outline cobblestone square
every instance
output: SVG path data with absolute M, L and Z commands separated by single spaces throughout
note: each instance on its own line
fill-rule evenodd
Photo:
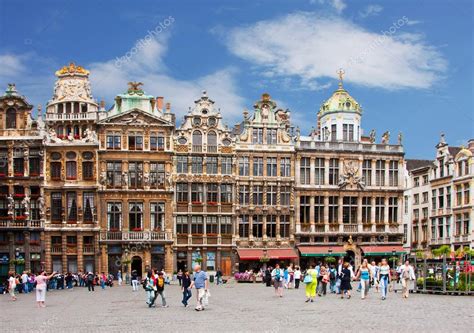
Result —
M 360 300 L 360 295 L 356 291 L 350 300 L 342 300 L 333 295 L 317 298 L 315 303 L 305 303 L 304 289 L 294 290 L 285 290 L 284 297 L 280 299 L 275 296 L 272 288 L 267 288 L 259 284 L 230 284 L 212 287 L 209 307 L 204 312 L 195 312 L 193 306 L 185 308 L 180 304 L 181 292 L 177 285 L 168 286 L 166 291 L 169 308 L 148 308 L 145 303 L 145 293 L 142 289 L 133 293 L 130 286 L 114 287 L 103 291 L 97 288 L 95 292 L 89 293 L 86 288 L 76 288 L 69 290 L 48 292 L 46 300 L 47 308 L 37 310 L 33 293 L 27 295 L 21 294 L 16 302 L 10 301 L 8 295 L 3 295 L 0 299 L 3 332 L 139 332 L 150 331 L 175 332 L 182 331 L 205 332 L 277 332 L 300 331 L 309 329 L 344 332 L 376 331 L 391 332 L 468 332 L 472 326 L 474 311 L 474 303 L 472 297 L 424 295 L 414 294 L 407 300 L 403 300 L 400 294 L 391 293 L 386 301 L 381 301 L 378 294 L 370 292 L 367 300 Z

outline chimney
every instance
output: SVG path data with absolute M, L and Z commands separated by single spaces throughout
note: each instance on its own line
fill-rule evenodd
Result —
M 104 111 L 105 109 L 105 102 L 106 101 L 102 100 L 100 102 L 100 107 L 99 111 Z
M 157 97 L 156 100 L 156 106 L 157 110 L 161 112 L 162 110 L 163 112 L 163 97 Z
M 168 103 L 166 103 L 166 113 L 171 113 L 171 105 L 168 101 Z

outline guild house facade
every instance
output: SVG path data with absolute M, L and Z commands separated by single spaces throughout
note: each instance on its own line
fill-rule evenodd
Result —
M 177 126 L 170 103 L 164 103 L 164 98 L 146 94 L 141 82 L 131 82 L 124 92 L 117 95 L 109 108 L 93 99 L 88 70 L 72 63 L 58 70 L 52 99 L 47 102 L 44 115 L 39 107 L 36 121 L 31 114 L 33 108 L 11 83 L 0 100 L 0 225 L 0 268 L 2 277 L 9 269 L 24 270 L 91 271 L 126 272 L 137 270 L 141 276 L 148 268 L 163 268 L 168 272 L 191 268 L 198 263 L 211 272 L 220 269 L 225 274 L 275 263 L 300 263 L 304 266 L 328 256 L 341 256 L 357 264 L 361 259 L 403 255 L 413 249 L 425 249 L 442 244 L 450 244 L 455 248 L 472 245 L 472 143 L 467 147 L 450 147 L 442 140 L 437 147 L 437 157 L 434 163 L 421 164 L 405 162 L 401 133 L 395 141 L 386 130 L 378 141 L 374 129 L 367 136 L 362 129 L 362 107 L 344 88 L 341 71 L 339 86 L 314 115 L 314 128 L 306 137 L 291 121 L 291 112 L 279 107 L 269 94 L 263 93 L 250 111 L 244 110 L 242 121 L 230 129 L 225 123 L 225 112 L 204 91 Z M 423 188 L 412 189 L 407 177 L 422 177 Z M 419 205 L 411 201 L 417 193 Z

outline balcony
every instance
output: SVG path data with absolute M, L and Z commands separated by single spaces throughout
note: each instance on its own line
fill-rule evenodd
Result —
M 94 246 L 92 245 L 83 245 L 83 254 L 94 254 Z
M 18 229 L 39 228 L 43 228 L 44 226 L 42 221 L 36 220 L 7 220 L 3 219 L 1 220 L 0 221 L 0 229 L 6 228 L 6 229 L 10 228 L 15 229 L 20 228 Z
M 217 153 L 217 146 L 207 146 L 207 152 L 210 153 Z
M 156 241 L 172 241 L 173 239 L 171 233 L 164 232 L 148 231 L 136 231 L 138 232 L 130 231 L 102 231 L 101 234 L 101 241 L 124 241 L 133 242 Z
M 399 153 L 403 152 L 403 147 L 400 145 L 392 145 L 365 143 L 350 142 L 324 141 L 314 141 L 307 138 L 302 138 L 302 140 L 296 143 L 296 149 L 300 149 L 302 148 L 309 149 L 322 150 L 335 151 L 333 150 L 342 151 L 356 151 L 379 152 L 399 152 Z
M 324 233 L 325 231 L 325 226 L 323 225 L 315 225 L 314 228 L 315 228 L 315 232 L 318 233 Z
M 62 252 L 62 245 L 60 244 L 53 244 L 51 247 L 51 253 L 54 254 L 61 254 Z
M 82 112 L 80 113 L 46 113 L 46 119 L 47 121 L 68 120 L 97 120 L 97 112 Z
M 347 233 L 356 233 L 358 231 L 357 226 L 357 224 L 354 224 L 350 225 L 343 225 L 343 231 Z
M 199 153 L 203 152 L 202 151 L 202 146 L 200 145 L 193 145 L 192 148 L 192 152 Z

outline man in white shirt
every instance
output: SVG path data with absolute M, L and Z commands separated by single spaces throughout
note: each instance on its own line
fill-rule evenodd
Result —
M 275 292 L 277 296 L 282 297 L 283 297 L 283 278 L 284 272 L 277 263 L 271 274 L 274 284 Z
M 16 281 L 15 272 L 11 271 L 13 272 L 9 272 L 9 276 L 10 276 L 8 280 L 9 286 L 9 291 L 11 298 L 12 301 L 16 301 L 17 298 L 16 297 L 15 293 L 17 284 Z
M 28 285 L 28 275 L 25 270 L 21 276 L 22 284 L 22 288 L 25 294 L 27 294 L 29 292 Z

